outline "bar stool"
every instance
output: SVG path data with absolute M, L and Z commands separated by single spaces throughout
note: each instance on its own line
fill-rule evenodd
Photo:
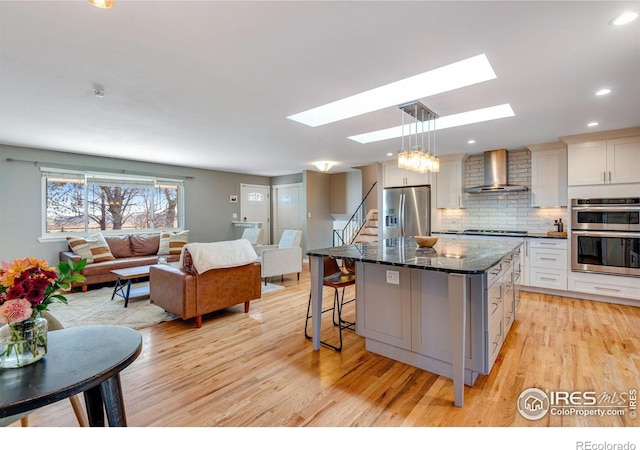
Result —
M 347 321 L 342 318 L 342 310 L 344 305 L 349 303 L 355 301 L 355 298 L 345 301 L 344 296 L 346 287 L 354 285 L 356 280 L 355 271 L 346 270 L 342 270 L 338 264 L 335 258 L 328 257 L 324 257 L 324 269 L 323 286 L 334 288 L 334 297 L 333 306 L 326 309 L 322 310 L 322 314 L 328 312 L 332 312 L 333 325 L 339 328 L 339 345 L 335 345 L 321 340 L 320 343 L 341 353 L 343 343 L 342 330 L 347 329 L 355 331 L 355 322 Z M 308 304 L 307 313 L 304 332 L 307 339 L 311 340 L 312 336 L 308 334 L 308 323 L 312 316 L 311 311 L 311 295 L 310 293 Z M 341 296 L 338 289 L 342 289 Z

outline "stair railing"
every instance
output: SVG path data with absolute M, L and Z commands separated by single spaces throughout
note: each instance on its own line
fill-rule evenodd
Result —
M 333 246 L 339 246 L 351 244 L 359 234 L 366 222 L 368 210 L 367 205 L 367 199 L 377 183 L 376 180 L 371 187 L 356 210 L 342 230 L 334 230 L 333 239 Z

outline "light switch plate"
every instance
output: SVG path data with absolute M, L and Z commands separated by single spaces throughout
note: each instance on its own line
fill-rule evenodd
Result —
M 398 285 L 399 283 L 399 271 L 387 270 L 386 273 L 386 279 L 387 283 L 391 284 L 395 284 Z

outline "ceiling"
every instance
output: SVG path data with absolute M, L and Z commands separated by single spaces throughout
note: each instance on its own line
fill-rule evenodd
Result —
M 554 141 L 563 136 L 638 126 L 640 122 L 640 20 L 619 28 L 608 23 L 626 8 L 640 11 L 639 1 L 539 1 L 463 2 L 409 1 L 301 2 L 143 1 L 117 0 L 114 9 L 104 10 L 79 1 L 0 1 L 0 143 L 11 145 L 270 176 L 317 170 L 310 164 L 317 159 L 338 161 L 331 173 L 386 160 L 400 148 L 400 138 L 362 145 L 346 137 L 401 124 L 401 111 L 395 106 L 315 128 L 287 119 L 289 115 L 483 53 L 485 53 L 498 78 L 419 100 L 441 116 L 510 102 L 516 116 L 437 132 L 437 154 L 475 153 L 498 148 L 517 149 L 527 145 Z M 613 93 L 599 98 L 593 94 L 602 87 L 610 87 Z M 102 99 L 93 94 L 95 88 L 105 90 Z M 601 122 L 597 128 L 586 127 L 591 120 Z

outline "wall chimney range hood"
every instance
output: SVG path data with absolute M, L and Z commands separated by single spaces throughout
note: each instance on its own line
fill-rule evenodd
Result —
M 471 193 L 513 192 L 520 191 L 526 191 L 529 189 L 525 186 L 508 184 L 508 174 L 507 149 L 498 149 L 484 152 L 484 185 L 480 186 L 466 188 L 464 192 Z

